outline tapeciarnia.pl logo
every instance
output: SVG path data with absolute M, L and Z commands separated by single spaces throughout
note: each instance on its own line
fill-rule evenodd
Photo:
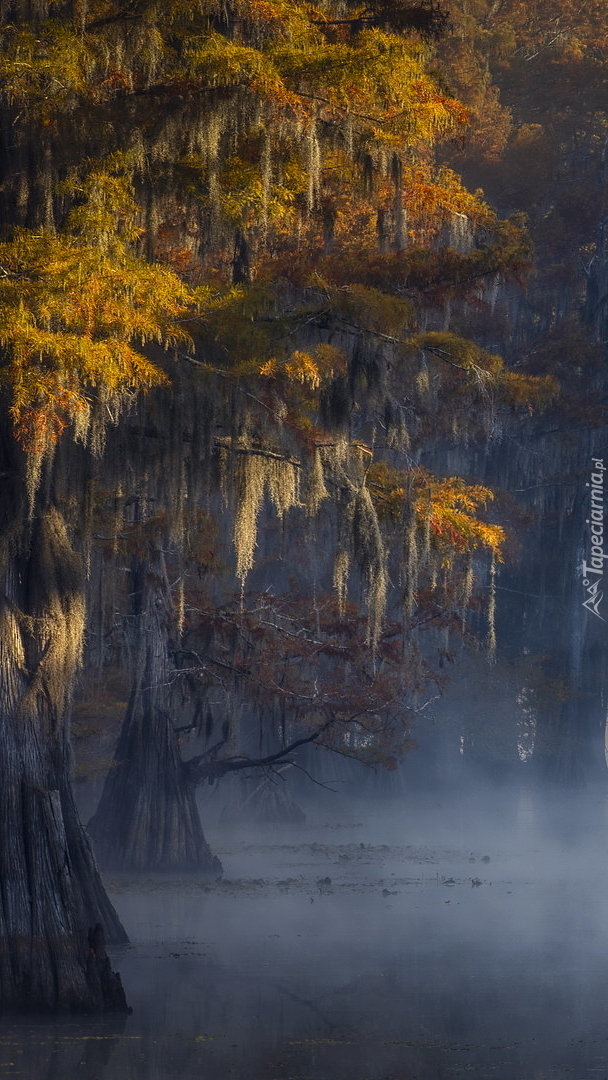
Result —
M 582 564 L 583 582 L 587 596 L 582 605 L 603 621 L 605 621 L 599 610 L 603 594 L 602 587 L 603 583 L 604 561 L 608 556 L 604 551 L 604 473 L 606 469 L 602 459 L 592 458 L 593 468 L 590 481 L 586 486 L 590 489 L 590 516 L 585 522 L 590 528 L 590 559 L 589 564 L 585 559 Z

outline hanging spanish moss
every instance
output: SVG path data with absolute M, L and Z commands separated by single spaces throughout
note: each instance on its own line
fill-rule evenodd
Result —
M 73 420 L 73 429 L 75 441 L 80 443 L 86 445 L 89 438 L 89 434 L 91 427 L 91 405 L 87 400 L 83 407 L 74 411 Z
M 264 496 L 266 480 L 265 461 L 258 455 L 244 454 L 240 460 L 237 474 L 238 478 L 237 507 L 234 525 L 234 543 L 236 554 L 236 574 L 242 585 L 254 564 L 254 554 L 257 541 L 257 523 Z
M 319 447 L 315 447 L 312 457 L 312 463 L 307 477 L 306 500 L 306 511 L 308 516 L 312 517 L 316 515 L 323 501 L 329 497 L 329 493 L 325 484 L 323 464 Z
M 279 458 L 275 455 L 243 446 L 239 452 L 239 462 L 237 468 L 237 505 L 234 527 L 234 545 L 236 553 L 236 574 L 243 587 L 247 574 L 253 569 L 259 516 L 266 492 L 280 517 L 298 504 L 299 475 L 295 462 Z
M 52 457 L 54 453 L 54 447 L 50 443 L 46 448 L 37 453 L 31 452 L 26 455 L 25 468 L 25 485 L 27 498 L 28 512 L 28 516 L 31 518 L 34 512 L 35 500 L 40 483 L 44 466 Z
M 38 191 L 36 199 L 37 213 L 40 223 L 45 230 L 51 232 L 55 231 L 55 202 L 54 198 L 57 179 L 53 164 L 53 158 L 50 145 L 45 138 L 42 145 L 38 169 L 37 182 Z
M 346 603 L 348 592 L 348 584 L 350 569 L 350 555 L 345 549 L 339 549 L 336 553 L 334 561 L 333 574 L 333 587 L 337 595 L 338 609 L 341 616 L 345 614 Z
M 264 238 L 268 228 L 268 213 L 272 184 L 272 142 L 268 124 L 264 129 L 262 143 L 261 162 L 262 184 L 262 231 L 263 229 Z
M 84 434 L 83 420 L 88 418 L 89 422 L 88 432 L 83 441 L 87 444 L 93 456 L 100 459 L 105 452 L 108 428 L 117 425 L 123 415 L 136 400 L 136 395 L 131 391 L 117 391 L 102 384 L 98 389 L 92 405 L 83 418 L 78 420 Z
M 474 579 L 473 557 L 470 552 L 467 557 L 465 571 L 462 580 L 462 587 L 460 599 L 460 603 L 462 610 L 462 617 L 461 621 L 463 632 L 466 625 L 466 615 L 468 606 L 472 596 L 475 577 Z
M 419 573 L 419 562 L 418 527 L 415 509 L 412 505 L 409 511 L 404 540 L 405 560 L 405 590 L 404 605 L 407 624 L 414 610 Z
M 494 274 L 485 285 L 483 294 L 485 303 L 487 304 L 491 312 L 494 313 L 501 291 L 501 282 L 500 275 Z
M 451 215 L 449 228 L 448 245 L 461 254 L 466 255 L 471 251 L 474 243 L 474 228 L 468 216 L 461 212 L 456 212 Z
M 389 583 L 384 562 L 378 562 L 371 566 L 368 575 L 368 583 L 366 591 L 366 599 L 368 614 L 366 640 L 367 644 L 375 651 L 379 642 L 386 610 L 386 603 Z
M 425 355 L 423 353 L 420 360 L 420 367 L 416 377 L 416 386 L 419 394 L 423 395 L 429 393 L 430 387 L 430 380 L 428 366 Z
M 322 159 L 317 130 L 317 124 L 314 118 L 310 123 L 307 131 L 306 142 L 307 199 L 307 207 L 310 213 L 317 205 L 321 184 L 321 169 Z
M 21 583 L 7 579 L 7 591 L 13 603 L 3 605 L 0 621 L 0 661 L 7 678 L 2 686 L 8 697 L 0 703 L 4 724 L 9 723 L 8 718 L 18 719 L 19 725 L 29 725 L 37 715 L 39 709 L 44 708 L 50 731 L 61 732 L 63 722 L 70 705 L 75 679 L 81 663 L 85 621 L 85 607 L 82 583 L 82 561 L 71 549 L 64 520 L 57 509 L 50 507 L 34 519 L 29 542 L 33 571 L 28 584 L 27 608 L 16 602 Z M 6 574 L 8 569 L 3 560 L 0 572 Z M 26 681 L 24 677 L 29 669 L 31 677 Z M 9 555 L 7 544 L 2 554 Z
M 112 538 L 112 552 L 114 556 L 118 553 L 119 537 L 125 524 L 125 503 L 124 492 L 122 483 L 119 479 L 115 487 L 111 510 L 110 525 L 110 534 Z
M 487 635 L 487 651 L 488 657 L 493 663 L 496 658 L 496 647 L 497 643 L 496 636 L 496 576 L 497 572 L 495 555 L 492 553 L 490 572 L 490 579 L 487 615 L 488 628 Z
M 227 509 L 229 498 L 229 492 L 233 490 L 231 482 L 231 472 L 234 464 L 233 457 L 225 446 L 219 444 L 216 449 L 216 454 L 218 470 L 218 486 L 223 508 Z
M 208 198 L 210 210 L 211 234 L 212 241 L 217 234 L 221 213 L 220 158 L 219 160 L 220 143 L 224 122 L 223 111 L 216 111 L 207 121 L 202 132 L 207 162 L 207 172 Z
M 358 491 L 353 501 L 352 526 L 352 537 L 353 549 L 357 563 L 365 588 L 365 600 L 368 614 L 367 633 L 368 644 L 375 650 L 378 643 L 385 613 L 388 584 L 386 565 L 386 554 L 377 515 L 368 488 L 364 485 Z
M 184 577 L 182 573 L 177 584 L 177 599 L 174 605 L 175 611 L 175 619 L 177 638 L 181 639 L 184 630 L 185 620 L 185 588 Z
M 270 499 L 278 514 L 282 518 L 291 509 L 299 504 L 299 471 L 294 462 L 274 458 L 270 458 L 267 463 L 267 477 L 266 482 Z
M 387 401 L 384 411 L 384 425 L 387 448 L 392 450 L 396 450 L 406 452 L 411 449 L 411 440 L 405 418 L 404 412 L 403 408 L 395 407 L 392 402 Z
M 35 712 L 37 696 L 41 693 L 48 695 L 58 724 L 70 705 L 74 680 L 80 667 L 84 637 L 85 619 L 85 598 L 79 579 L 82 572 L 81 559 L 71 552 L 66 526 L 62 517 L 53 506 L 40 518 L 38 527 L 35 531 L 37 568 L 49 593 L 44 615 L 36 617 L 36 631 L 41 652 L 41 661 L 22 698 L 21 706 L 25 711 L 30 706 Z M 66 580 L 73 578 L 71 590 L 65 590 Z M 63 580 L 58 580 L 58 574 L 63 576 Z

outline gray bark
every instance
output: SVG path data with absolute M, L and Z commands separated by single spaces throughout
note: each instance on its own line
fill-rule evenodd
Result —
M 5 482 L 4 528 L 0 534 L 0 832 L 0 1009 L 37 1011 L 127 1009 L 119 977 L 113 974 L 102 947 L 103 929 L 91 941 L 88 928 L 99 924 L 115 942 L 128 940 L 104 890 L 88 840 L 77 815 L 70 785 L 69 717 L 73 684 L 80 660 L 83 620 L 83 576 L 79 558 L 71 549 L 64 520 L 51 500 L 36 508 L 29 522 L 17 486 Z
M 172 617 L 162 553 L 158 547 L 151 550 L 149 559 L 134 562 L 131 575 L 135 631 L 135 670 L 130 700 L 111 769 L 108 774 L 98 809 L 88 826 L 101 864 L 119 870 L 140 871 L 194 871 L 213 876 L 221 875 L 221 863 L 211 853 L 204 836 L 195 799 L 196 784 L 190 780 L 182 758 L 171 715 L 169 685 L 169 633 Z

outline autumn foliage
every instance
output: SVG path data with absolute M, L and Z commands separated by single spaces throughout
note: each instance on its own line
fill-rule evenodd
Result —
M 492 494 L 487 488 L 413 467 L 408 456 L 435 434 L 484 436 L 501 410 L 542 406 L 556 390 L 551 378 L 522 375 L 466 334 L 465 309 L 483 309 L 498 286 L 523 280 L 533 257 L 522 218 L 501 219 L 479 190 L 472 193 L 439 154 L 463 134 L 475 111 L 447 89 L 434 44 L 448 24 L 445 10 L 435 3 L 348 5 L 235 0 L 232 4 L 141 3 L 132 12 L 109 0 L 93 0 L 85 6 L 61 3 L 3 24 L 0 94 L 17 133 L 5 185 L 9 212 L 0 249 L 1 376 L 15 437 L 31 458 L 48 459 L 60 435 L 70 435 L 101 455 L 107 424 L 118 424 L 141 390 L 171 386 L 174 362 L 191 366 L 203 407 L 215 417 L 206 448 L 233 519 L 234 566 L 242 589 L 255 565 L 258 530 L 270 504 L 280 517 L 334 513 L 334 578 L 341 610 L 356 586 L 367 609 L 366 645 L 378 652 L 391 593 L 391 564 L 407 579 L 404 610 L 411 619 L 417 600 L 440 573 L 447 606 L 448 577 L 453 574 L 455 606 L 465 611 L 471 596 L 471 571 L 461 559 L 478 552 L 499 559 L 504 533 L 483 516 Z M 168 500 L 183 521 L 185 465 Z M 394 550 L 390 531 L 400 516 L 406 539 Z M 22 166 L 35 140 L 38 163 L 33 175 Z

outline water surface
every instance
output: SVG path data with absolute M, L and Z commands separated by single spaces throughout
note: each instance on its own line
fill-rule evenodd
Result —
M 4 1021 L 0 1027 L 0 1075 L 25 1080 L 220 1080 L 454 1080 L 460 1076 L 506 1080 L 608 1080 L 608 866 L 603 795 L 550 807 L 524 794 L 481 801 L 403 800 L 363 814 L 351 810 L 340 820 L 319 820 L 296 833 L 217 831 L 210 837 L 224 864 L 225 878 L 213 886 L 193 879 L 121 878 L 109 882 L 110 892 L 133 942 L 114 957 L 134 1012 L 129 1018 L 31 1023 Z

